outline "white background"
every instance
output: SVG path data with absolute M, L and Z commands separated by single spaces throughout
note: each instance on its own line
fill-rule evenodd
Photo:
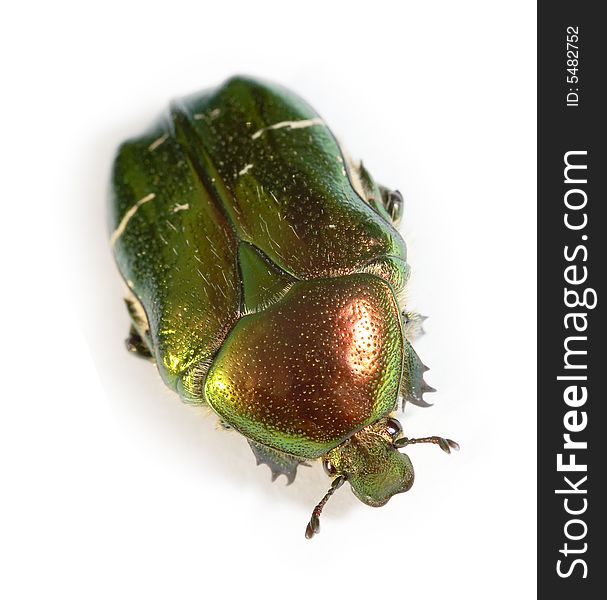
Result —
M 276 598 L 372 597 L 527 598 L 535 597 L 535 11 L 530 2 L 263 2 L 106 1 L 102 2 L 23 2 L 1 14 L 2 106 L 2 234 L 0 476 L 0 597 L 8 599 L 188 599 L 209 597 Z M 319 111 L 353 156 L 361 157 L 377 179 L 401 190 L 406 198 L 404 227 L 413 269 L 412 306 L 431 316 L 417 350 L 431 369 L 427 380 L 438 389 L 432 409 L 410 408 L 404 422 L 408 435 L 445 434 L 461 442 L 462 452 L 448 457 L 435 447 L 419 446 L 410 450 L 417 476 L 414 488 L 377 510 L 360 504 L 345 485 L 326 507 L 320 536 L 307 542 L 303 535 L 310 512 L 329 484 L 320 466 L 302 471 L 294 485 L 271 484 L 268 469 L 256 465 L 243 437 L 215 430 L 215 418 L 183 405 L 162 383 L 153 366 L 129 356 L 122 345 L 129 323 L 121 301 L 122 287 L 107 247 L 105 195 L 112 154 L 119 141 L 142 130 L 174 97 L 217 84 L 234 72 L 263 76 L 295 89 Z

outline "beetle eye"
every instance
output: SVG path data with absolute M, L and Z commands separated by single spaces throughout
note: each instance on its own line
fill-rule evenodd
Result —
M 387 432 L 391 435 L 394 440 L 401 435 L 403 431 L 402 427 L 399 421 L 393 418 L 389 418 L 386 423 L 386 428 Z
M 322 465 L 323 463 L 323 468 L 327 475 L 331 476 L 335 476 L 337 474 L 337 470 L 335 466 L 328 460 L 324 459 Z

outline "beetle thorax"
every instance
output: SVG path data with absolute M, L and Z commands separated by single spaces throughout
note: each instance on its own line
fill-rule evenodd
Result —
M 243 317 L 230 334 L 209 372 L 205 386 L 205 393 L 209 403 L 220 416 L 251 439 L 291 454 L 308 458 L 318 458 L 362 428 L 372 423 L 395 407 L 402 361 L 402 335 L 396 301 L 388 285 L 379 278 L 366 273 L 340 277 L 295 283 L 283 298 L 262 311 Z

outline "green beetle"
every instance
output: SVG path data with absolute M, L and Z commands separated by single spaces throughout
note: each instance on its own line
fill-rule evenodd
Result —
M 110 209 L 111 245 L 120 271 L 130 290 L 126 303 L 132 322 L 127 348 L 155 362 L 164 381 L 188 403 L 210 406 L 225 427 L 245 435 L 259 463 L 268 464 L 274 479 L 282 473 L 292 482 L 299 464 L 319 458 L 334 481 L 307 524 L 306 538 L 319 531 L 319 514 L 330 495 L 347 480 L 358 499 L 371 506 L 382 506 L 395 494 L 409 490 L 414 478 L 411 462 L 399 449 L 412 443 L 433 442 L 448 452 L 458 444 L 440 437 L 406 439 L 394 415 L 399 399 L 428 407 L 421 395 L 432 390 L 422 379 L 425 368 L 409 342 L 421 328 L 421 317 L 405 309 L 403 295 L 409 273 L 404 242 L 395 227 L 402 211 L 402 195 L 376 184 L 364 167 L 349 160 L 324 122 L 306 103 L 284 88 L 251 78 L 233 77 L 217 89 L 173 102 L 169 112 L 142 135 L 121 145 L 113 169 Z

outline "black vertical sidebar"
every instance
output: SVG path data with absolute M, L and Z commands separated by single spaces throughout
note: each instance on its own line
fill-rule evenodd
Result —
M 607 39 L 599 2 L 586 2 L 540 1 L 538 5 L 538 598 L 547 600 L 607 598 L 607 425 L 607 328 L 605 324 L 607 261 L 607 219 L 605 215 L 607 167 Z

